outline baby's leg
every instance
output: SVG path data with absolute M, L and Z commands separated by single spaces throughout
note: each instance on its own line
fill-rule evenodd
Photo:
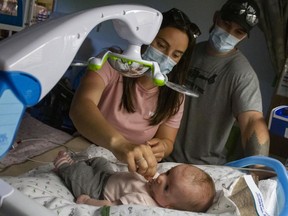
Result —
M 103 158 L 95 158 L 85 161 L 74 162 L 67 153 L 59 153 L 58 158 L 54 163 L 56 168 L 58 167 L 57 173 L 62 179 L 65 183 L 68 188 L 72 191 L 75 197 L 77 197 L 83 194 L 89 195 L 91 198 L 98 199 L 102 199 L 102 191 L 107 181 L 110 176 L 114 171 L 109 168 L 107 160 Z

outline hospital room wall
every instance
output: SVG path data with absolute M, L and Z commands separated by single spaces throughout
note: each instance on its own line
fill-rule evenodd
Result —
M 162 12 L 170 9 L 174 7 L 181 9 L 190 17 L 191 21 L 196 23 L 200 27 L 202 34 L 198 39 L 199 42 L 207 39 L 209 35 L 208 31 L 212 24 L 214 11 L 221 8 L 221 6 L 226 0 L 164 0 L 95 0 L 56 0 L 54 16 L 56 16 L 77 11 L 106 5 L 127 3 L 128 4 L 140 4 L 150 6 Z M 275 76 L 267 48 L 264 35 L 260 29 L 256 26 L 251 32 L 249 40 L 247 40 L 239 46 L 242 51 L 246 56 L 255 70 L 259 78 L 263 101 L 264 114 L 267 115 L 274 89 L 272 85 Z M 99 26 L 94 28 L 90 33 L 77 54 L 76 59 L 84 61 L 100 52 L 102 49 L 111 45 L 119 45 L 123 48 L 125 48 L 125 41 L 119 38 L 117 34 L 114 30 L 111 22 L 107 21 Z

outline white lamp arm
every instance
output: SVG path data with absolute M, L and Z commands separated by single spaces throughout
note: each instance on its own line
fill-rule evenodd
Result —
M 67 70 L 86 37 L 95 26 L 107 20 L 112 20 L 117 33 L 121 37 L 129 42 L 129 48 L 134 47 L 124 54 L 128 57 L 142 59 L 140 53 L 140 47 L 144 44 L 150 44 L 158 32 L 162 21 L 162 14 L 158 11 L 147 6 L 122 4 L 106 6 L 90 9 L 48 20 L 30 27 L 0 42 L 0 145 L 0 158 L 8 151 L 14 138 L 25 108 L 36 104 L 49 92 L 60 79 Z
M 0 71 L 10 72 L 19 71 L 33 75 L 41 84 L 41 93 L 39 101 L 45 96 L 60 79 L 70 65 L 83 42 L 92 29 L 98 24 L 108 20 L 113 20 L 116 32 L 124 39 L 125 39 L 132 45 L 140 46 L 143 44 L 150 44 L 156 35 L 160 27 L 162 20 L 162 14 L 158 11 L 149 7 L 137 5 L 110 5 L 82 11 L 61 17 L 49 20 L 45 22 L 35 25 L 16 34 L 0 43 Z

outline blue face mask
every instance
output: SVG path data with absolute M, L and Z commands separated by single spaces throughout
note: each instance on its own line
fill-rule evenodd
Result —
M 239 39 L 228 33 L 217 25 L 215 25 L 214 29 L 211 31 L 209 39 L 210 44 L 218 51 L 221 52 L 228 52 L 232 50 L 240 41 Z
M 142 58 L 145 60 L 150 61 L 154 61 L 158 63 L 162 74 L 168 74 L 173 68 L 177 63 L 174 61 L 168 56 L 164 54 L 155 48 L 151 46 L 148 46 L 145 52 L 143 53 Z

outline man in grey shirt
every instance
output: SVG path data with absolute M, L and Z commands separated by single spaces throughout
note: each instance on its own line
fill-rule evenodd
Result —
M 220 165 L 226 163 L 226 156 L 225 145 L 229 136 L 232 127 L 236 120 L 239 126 L 241 133 L 242 146 L 244 150 L 245 156 L 256 155 L 269 155 L 269 135 L 267 127 L 262 111 L 262 102 L 258 79 L 256 74 L 248 61 L 242 53 L 236 47 L 237 44 L 248 37 L 250 30 L 257 24 L 260 13 L 258 6 L 251 0 L 228 0 L 220 10 L 215 12 L 214 19 L 214 23 L 211 29 L 209 40 L 198 44 L 195 49 L 192 58 L 192 65 L 187 82 L 187 84 L 199 93 L 199 98 L 186 97 L 184 113 L 172 154 L 164 160 L 198 164 L 215 164 Z

